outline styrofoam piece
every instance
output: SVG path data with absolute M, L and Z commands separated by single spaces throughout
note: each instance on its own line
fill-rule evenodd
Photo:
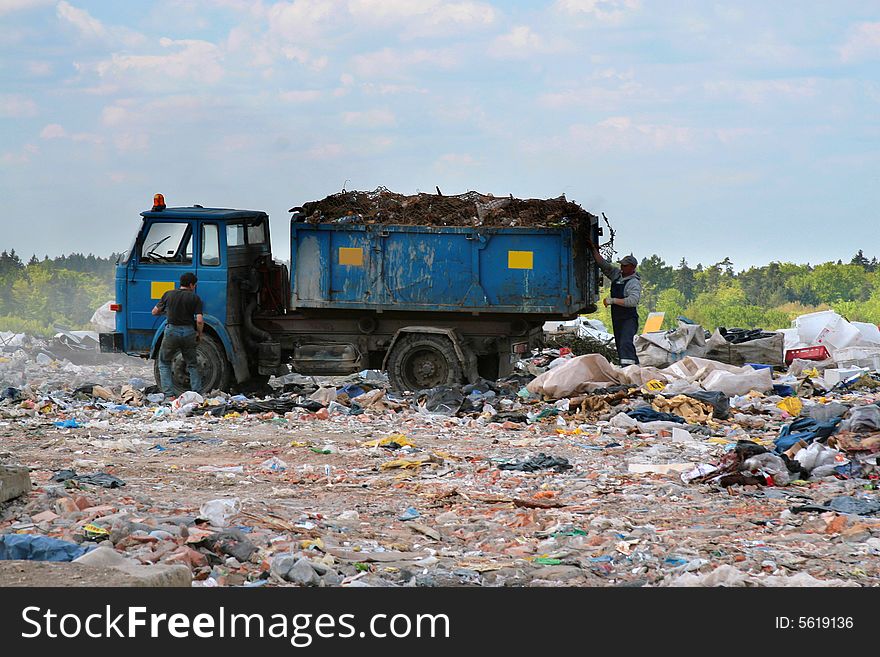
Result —
M 825 370 L 824 375 L 825 383 L 830 386 L 833 386 L 854 376 L 869 372 L 868 368 L 863 368 L 853 367 L 851 368 L 830 368 Z
M 820 311 L 799 316 L 792 323 L 792 327 L 797 329 L 799 337 L 801 342 L 807 345 L 814 345 L 820 332 L 830 324 L 835 317 L 840 317 L 833 311 Z
M 860 344 L 863 345 L 870 345 L 880 347 L 880 328 L 874 324 L 862 322 L 850 322 L 854 327 L 858 329 L 861 335 Z
M 838 349 L 842 349 L 853 346 L 861 340 L 862 335 L 857 328 L 841 317 L 841 318 L 826 327 L 819 332 L 819 336 L 816 340 L 816 344 L 823 344 L 830 354 Z
M 797 328 L 789 328 L 787 329 L 781 329 L 776 332 L 783 334 L 784 344 L 783 346 L 784 350 L 798 349 L 807 345 L 801 342 Z

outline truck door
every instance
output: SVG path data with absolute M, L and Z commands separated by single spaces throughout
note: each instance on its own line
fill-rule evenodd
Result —
M 147 353 L 154 334 L 164 316 L 153 316 L 151 311 L 166 290 L 177 288 L 182 273 L 194 271 L 193 263 L 194 233 L 195 221 L 155 219 L 145 225 L 128 270 L 129 276 L 127 307 L 127 317 L 129 332 L 129 351 Z
M 196 261 L 195 271 L 198 279 L 196 291 L 203 302 L 204 315 L 214 315 L 221 323 L 226 324 L 227 286 L 227 268 L 226 255 L 220 223 L 204 221 L 198 224 L 198 237 L 196 251 L 199 255 Z

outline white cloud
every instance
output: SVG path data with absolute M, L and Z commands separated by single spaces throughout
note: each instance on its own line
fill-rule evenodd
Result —
M 631 14 L 640 8 L 640 0 L 557 0 L 555 7 L 558 11 L 571 16 L 586 16 L 599 22 L 616 25 L 622 22 Z
M 84 142 L 96 144 L 100 144 L 104 141 L 101 136 L 91 133 L 78 133 L 68 134 L 64 127 L 59 124 L 47 124 L 40 133 L 41 138 L 46 140 L 59 139 L 69 139 L 75 142 Z
M 76 28 L 82 37 L 86 39 L 118 43 L 131 47 L 145 43 L 146 39 L 142 34 L 125 27 L 107 27 L 99 20 L 90 15 L 86 10 L 80 9 L 63 0 L 56 5 L 56 11 L 59 18 Z
M 75 142 L 86 142 L 98 145 L 104 143 L 104 138 L 99 135 L 91 133 L 74 133 L 69 137 Z
M 208 116 L 216 115 L 216 102 L 210 99 L 185 95 L 164 97 L 148 102 L 131 99 L 121 99 L 102 110 L 102 124 L 112 128 L 123 128 L 128 130 L 143 129 L 159 126 L 167 126 L 172 119 L 176 124 L 204 121 Z
M 537 99 L 540 105 L 554 109 L 563 109 L 575 107 L 585 107 L 608 110 L 612 110 L 614 107 L 635 102 L 642 103 L 655 103 L 662 99 L 661 94 L 655 89 L 648 88 L 622 74 L 606 71 L 574 88 L 543 94 Z
M 323 96 L 322 92 L 318 90 L 292 90 L 290 91 L 282 92 L 278 95 L 282 101 L 292 103 L 305 103 L 317 101 Z
M 393 112 L 386 110 L 379 109 L 374 110 L 347 112 L 343 113 L 342 118 L 345 125 L 360 127 L 372 128 L 392 126 L 396 124 L 396 118 Z
M 144 133 L 132 133 L 127 132 L 118 134 L 114 138 L 114 144 L 118 151 L 123 153 L 140 152 L 145 152 L 149 151 L 150 143 L 150 136 Z
M 129 80 L 132 74 L 140 74 L 141 80 L 135 83 L 145 82 L 152 88 L 166 89 L 169 82 L 187 80 L 210 84 L 218 83 L 224 76 L 225 72 L 222 64 L 223 56 L 221 51 L 214 43 L 198 40 L 174 40 L 162 37 L 159 44 L 164 48 L 178 51 L 165 55 L 122 55 L 115 52 L 110 59 L 97 63 L 96 70 L 101 77 L 112 77 Z
M 848 40 L 840 49 L 840 53 L 841 59 L 845 62 L 849 62 L 860 59 L 865 59 L 869 58 L 874 59 L 880 57 L 880 22 L 866 22 L 858 25 L 852 30 Z
M 314 146 L 305 153 L 307 159 L 315 159 L 322 160 L 335 159 L 340 157 L 345 153 L 345 149 L 342 145 L 335 143 L 331 143 L 329 144 L 323 144 Z
M 441 156 L 437 161 L 437 166 L 443 168 L 457 168 L 478 166 L 481 162 L 469 154 L 448 153 Z
M 52 70 L 52 65 L 47 62 L 38 62 L 34 61 L 27 64 L 27 70 L 30 75 L 37 77 L 42 77 L 51 74 Z
M 102 111 L 102 122 L 106 125 L 111 126 L 120 125 L 126 122 L 130 115 L 128 110 L 124 107 L 116 105 L 115 106 L 105 107 Z
M 380 83 L 364 83 L 360 85 L 361 89 L 365 94 L 372 95 L 403 95 L 401 94 L 412 95 L 417 94 L 421 95 L 429 93 L 427 88 L 411 85 L 404 85 Z
M 324 28 L 332 25 L 334 20 L 338 20 L 340 13 L 344 8 L 343 0 L 296 0 L 292 2 L 278 2 L 270 7 L 267 14 L 270 33 L 281 35 L 287 40 L 295 43 L 304 41 L 317 40 L 322 36 Z
M 35 116 L 37 114 L 38 108 L 35 102 L 25 96 L 18 94 L 0 94 L 0 117 L 7 118 L 23 118 Z
M 108 31 L 101 21 L 92 17 L 87 11 L 77 8 L 63 0 L 57 4 L 57 13 L 60 19 L 65 20 L 78 29 L 83 36 L 99 39 L 108 37 Z
M 452 2 L 443 0 L 350 0 L 348 8 L 352 16 L 356 21 L 382 25 L 399 25 L 402 30 L 401 36 L 405 39 L 442 36 L 453 34 L 460 34 L 462 30 L 472 30 L 485 28 L 494 24 L 498 17 L 498 12 L 491 4 L 467 1 Z
M 573 141 L 597 150 L 661 150 L 672 147 L 688 147 L 694 144 L 697 136 L 696 131 L 690 128 L 668 125 L 640 124 L 625 116 L 615 116 L 592 125 L 578 124 L 570 127 L 569 134 Z
M 111 182 L 117 184 L 121 184 L 129 182 L 133 180 L 136 177 L 129 173 L 117 171 L 111 172 L 108 176 Z
M 0 16 L 17 11 L 32 9 L 50 5 L 54 3 L 54 0 L 0 0 Z
M 747 103 L 755 105 L 778 99 L 782 97 L 795 99 L 814 98 L 818 93 L 818 84 L 816 79 L 812 78 L 801 79 L 781 80 L 719 81 L 704 83 L 704 88 L 711 96 L 731 97 Z
M 355 56 L 352 61 L 354 68 L 363 77 L 395 77 L 407 75 L 412 68 L 452 69 L 458 66 L 461 60 L 461 55 L 452 49 L 437 49 L 433 50 L 421 49 L 407 52 L 386 48 L 379 51 Z
M 32 157 L 38 155 L 40 152 L 39 148 L 33 144 L 25 144 L 18 152 L 6 152 L 0 155 L 0 163 L 7 165 L 22 165 L 30 163 L 32 159 Z
M 754 128 L 720 128 L 713 131 L 714 137 L 723 144 L 732 144 L 741 141 L 746 138 L 754 137 L 760 135 L 762 132 Z
M 564 39 L 556 37 L 551 40 L 536 33 L 529 26 L 516 26 L 507 34 L 497 37 L 489 47 L 489 55 L 499 59 L 527 59 L 537 55 L 554 54 L 569 51 L 572 47 L 570 43 Z
M 65 129 L 59 124 L 48 124 L 43 129 L 40 134 L 41 139 L 53 139 L 62 138 L 67 136 Z
M 217 117 L 216 109 L 220 104 L 217 100 L 198 97 L 180 95 L 146 102 L 134 99 L 121 99 L 103 109 L 101 118 L 112 142 L 118 151 L 124 153 L 148 152 L 154 139 L 163 142 L 168 139 L 178 139 L 182 125 L 187 131 L 194 125 L 200 126 Z

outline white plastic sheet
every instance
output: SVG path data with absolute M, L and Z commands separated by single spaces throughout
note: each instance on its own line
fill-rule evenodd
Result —
M 90 322 L 96 327 L 99 332 L 105 332 L 114 331 L 116 327 L 116 313 L 110 310 L 110 305 L 115 302 L 108 301 L 97 309 L 91 317 Z
M 723 371 L 715 371 L 708 374 L 700 383 L 705 390 L 722 392 L 728 396 L 745 395 L 751 391 L 766 392 L 772 389 L 773 383 L 771 370 L 764 368 L 755 370 L 750 368 L 741 368 L 747 371 L 740 373 L 735 373 Z

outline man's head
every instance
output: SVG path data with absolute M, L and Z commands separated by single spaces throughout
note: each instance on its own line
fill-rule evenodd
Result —
M 195 274 L 190 272 L 186 272 L 180 276 L 180 288 L 190 288 L 195 286 L 197 282 L 197 278 Z
M 622 276 L 629 276 L 635 273 L 638 262 L 636 258 L 631 254 L 624 257 L 619 261 Z

